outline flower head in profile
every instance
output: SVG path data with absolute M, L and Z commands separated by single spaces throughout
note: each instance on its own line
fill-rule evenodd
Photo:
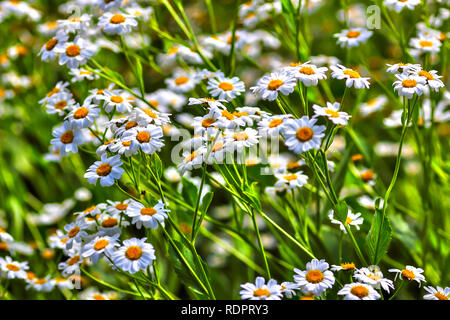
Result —
M 327 102 L 327 107 L 322 107 L 318 105 L 313 105 L 314 113 L 315 111 L 315 116 L 322 116 L 326 117 L 332 122 L 337 125 L 345 126 L 350 118 L 351 116 L 346 113 L 347 112 L 339 111 L 340 105 L 340 103 L 336 102 L 335 103 Z
M 428 300 L 449 300 L 450 298 L 450 287 L 446 287 L 444 290 L 443 288 L 438 286 L 435 288 L 431 286 L 425 286 L 424 288 L 428 293 L 424 295 L 423 299 Z
M 328 69 L 327 67 L 318 67 L 315 65 L 308 62 L 295 66 L 286 68 L 290 70 L 294 77 L 302 82 L 306 87 L 313 86 L 317 86 L 319 80 L 324 80 L 327 78 L 326 73 Z
M 98 24 L 103 30 L 105 33 L 112 34 L 125 34 L 131 32 L 133 27 L 136 27 L 138 24 L 134 17 L 128 14 L 120 13 L 105 12 L 100 18 Z
M 126 211 L 126 215 L 132 218 L 132 224 L 136 224 L 136 226 L 139 230 L 143 226 L 146 228 L 157 229 L 160 223 L 164 227 L 164 220 L 168 217 L 167 214 L 170 210 L 165 208 L 165 204 L 160 199 L 157 204 L 153 206 L 145 206 L 139 202 L 135 201 L 132 201 Z
M 415 6 L 420 4 L 422 0 L 385 0 L 384 3 L 386 6 L 396 11 L 396 12 L 400 12 L 405 8 L 409 9 L 410 10 L 414 10 Z
M 266 75 L 259 80 L 256 86 L 250 88 L 254 94 L 261 94 L 261 99 L 266 100 L 272 101 L 277 98 L 279 93 L 286 95 L 288 95 L 293 92 L 295 87 L 297 83 L 296 79 L 291 73 L 284 71 L 276 72 Z
M 389 293 L 390 289 L 394 289 L 394 286 L 392 280 L 384 278 L 383 274 L 378 266 L 371 266 L 367 268 L 364 267 L 355 271 L 353 277 L 361 282 L 366 283 L 372 286 L 377 290 L 381 288 Z
M 381 298 L 380 294 L 370 285 L 364 283 L 358 282 L 347 284 L 338 292 L 338 295 L 344 295 L 344 300 L 377 300 Z
M 346 225 L 350 227 L 351 226 L 355 226 L 358 230 L 360 229 L 360 225 L 362 224 L 364 220 L 361 216 L 361 213 L 355 213 L 357 214 L 352 213 L 350 209 L 349 208 L 345 222 L 344 224 L 340 221 L 334 218 L 334 210 L 330 210 L 329 214 L 328 216 L 332 223 L 337 224 L 339 225 L 341 230 L 345 233 L 347 233 L 345 226 Z
M 340 33 L 334 34 L 334 37 L 339 39 L 338 40 L 337 42 L 341 47 L 345 48 L 349 48 L 357 46 L 361 43 L 364 43 L 372 36 L 373 32 L 368 30 L 364 28 L 354 28 L 350 29 L 342 30 Z
M 242 290 L 240 291 L 241 299 L 250 300 L 281 300 L 282 296 L 281 286 L 277 284 L 276 280 L 272 279 L 265 283 L 265 279 L 262 277 L 258 277 L 255 279 L 255 283 L 248 282 L 241 285 Z
M 426 282 L 425 278 L 423 274 L 424 270 L 420 268 L 416 268 L 412 266 L 408 265 L 403 270 L 397 269 L 389 269 L 388 271 L 396 274 L 394 280 L 396 280 L 398 276 L 400 279 L 405 280 L 405 279 L 410 281 L 414 280 L 414 281 L 418 282 L 420 288 L 421 282 Z
M 360 73 L 356 70 L 348 68 L 342 65 L 337 64 L 339 65 L 335 66 L 331 66 L 332 71 L 332 77 L 337 79 L 346 81 L 346 86 L 350 88 L 353 87 L 357 89 L 364 89 L 364 88 L 368 89 L 370 85 L 368 77 L 361 77 Z

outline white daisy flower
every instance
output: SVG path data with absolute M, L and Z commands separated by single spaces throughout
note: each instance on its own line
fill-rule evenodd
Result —
M 67 111 L 71 109 L 76 103 L 74 99 L 72 97 L 72 93 L 61 92 L 59 93 L 54 95 L 49 99 L 47 101 L 45 105 L 46 111 L 49 114 L 58 114 L 59 116 L 63 116 L 67 113 L 64 111 Z
M 448 287 L 447 286 L 444 290 L 443 288 L 438 286 L 434 288 L 430 286 L 425 286 L 424 289 L 429 293 L 422 297 L 426 300 L 449 300 L 450 296 L 450 288 Z
M 133 274 L 141 270 L 146 270 L 147 267 L 151 265 L 156 258 L 154 249 L 152 245 L 146 242 L 146 238 L 139 239 L 135 238 L 131 238 L 123 241 L 123 245 L 114 252 L 111 257 L 113 261 L 115 266 L 129 273 Z
M 281 286 L 277 284 L 277 281 L 273 279 L 269 280 L 266 285 L 264 277 L 256 277 L 255 283 L 248 282 L 241 285 L 242 290 L 240 291 L 241 299 L 248 300 L 281 300 L 282 297 Z
M 369 116 L 370 115 L 375 112 L 380 110 L 386 105 L 387 101 L 388 101 L 386 96 L 385 95 L 381 95 L 379 96 L 374 98 L 362 104 L 359 108 L 360 111 L 363 117 Z
M 83 14 L 80 16 L 74 16 L 68 19 L 62 20 L 57 20 L 59 30 L 60 30 L 66 33 L 71 33 L 84 32 L 89 27 L 91 19 L 91 15 L 87 14 Z
M 444 83 L 439 79 L 443 77 L 438 75 L 436 70 L 427 71 L 423 70 L 417 71 L 417 75 L 421 77 L 426 78 L 426 82 L 430 88 L 437 92 L 440 90 L 438 89 L 445 87 Z
M 50 276 L 46 276 L 45 278 L 35 278 L 26 282 L 28 282 L 26 289 L 32 288 L 37 291 L 49 292 L 53 290 L 54 286 L 54 282 L 51 280 Z
M 394 74 L 399 72 L 402 73 L 408 73 L 411 69 L 416 68 L 421 68 L 420 64 L 401 63 L 397 63 L 392 65 L 391 64 L 387 64 L 388 68 L 389 67 L 386 71 Z
M 54 278 L 52 285 L 57 287 L 61 290 L 65 289 L 72 290 L 74 289 L 74 285 L 72 281 L 70 279 L 64 278 L 56 278 L 55 280 Z
M 71 152 L 73 153 L 77 153 L 79 144 L 83 143 L 83 137 L 80 130 L 76 129 L 73 129 L 69 121 L 65 121 L 64 123 L 53 130 L 52 134 L 55 138 L 51 140 L 51 144 L 55 146 L 55 147 L 60 153 L 63 156 Z
M 296 78 L 292 76 L 292 74 L 285 71 L 271 73 L 270 75 L 266 75 L 259 80 L 256 86 L 250 88 L 254 94 L 258 93 L 261 94 L 262 99 L 271 101 L 275 100 L 278 96 L 278 92 L 288 95 L 293 92 L 297 83 Z
M 304 175 L 302 171 L 297 171 L 299 172 L 288 174 L 276 174 L 276 178 L 278 179 L 274 186 L 276 189 L 285 188 L 289 190 L 296 189 L 297 187 L 301 187 L 305 185 L 307 182 L 308 176 Z
M 161 127 L 153 125 L 149 125 L 146 127 L 136 127 L 124 133 L 121 139 L 124 141 L 131 141 L 131 147 L 135 149 L 135 150 L 139 148 L 146 154 L 151 154 L 157 151 L 160 151 L 164 144 L 162 140 L 163 136 L 163 132 Z
M 56 84 L 56 85 L 44 98 L 39 101 L 40 104 L 45 104 L 51 98 L 57 95 L 58 94 L 63 93 L 70 94 L 69 90 L 66 88 L 70 85 L 68 84 L 70 83 L 61 81 Z
M 262 118 L 258 123 L 258 129 L 261 136 L 277 136 L 283 128 L 283 124 L 287 119 L 292 118 L 292 114 L 287 114 L 283 115 L 276 115 Z
M 318 105 L 314 104 L 313 107 L 315 114 L 315 116 L 322 116 L 326 117 L 330 120 L 335 124 L 337 125 L 346 126 L 348 121 L 351 117 L 345 112 L 339 111 L 340 105 L 341 104 L 337 102 L 333 103 L 327 102 L 327 107 L 322 107 Z
M 166 85 L 167 85 L 169 90 L 172 90 L 179 93 L 183 93 L 191 91 L 194 89 L 198 82 L 198 81 L 194 74 L 189 73 L 181 69 L 177 69 L 174 73 L 173 77 L 165 80 Z
M 370 285 L 358 282 L 347 284 L 340 291 L 339 289 L 338 295 L 344 295 L 344 300 L 377 300 L 381 298 L 380 294 Z
M 299 290 L 301 286 L 296 283 L 290 282 L 285 282 L 281 283 L 280 287 L 281 292 L 288 298 L 292 298 L 295 294 L 296 296 L 296 290 Z
M 157 204 L 152 207 L 147 207 L 140 203 L 136 201 L 131 202 L 126 212 L 126 215 L 132 218 L 132 224 L 136 224 L 137 229 L 141 229 L 142 225 L 146 228 L 157 229 L 160 223 L 164 228 L 164 220 L 168 217 L 167 213 L 171 211 L 165 208 L 164 204 L 160 199 Z
M 294 67 L 290 68 L 292 71 L 294 76 L 302 82 L 306 86 L 318 86 L 318 80 L 323 80 L 327 78 L 325 72 L 329 69 L 326 67 L 318 67 L 312 64 L 304 63 Z
M 329 268 L 329 264 L 323 260 L 314 259 L 306 264 L 306 270 L 304 271 L 294 268 L 295 273 L 294 278 L 295 282 L 300 285 L 301 289 L 304 293 L 311 293 L 317 296 L 321 296 L 326 290 L 331 288 L 334 284 L 335 280 L 333 273 L 327 269 Z
M 69 37 L 67 35 L 59 33 L 44 44 L 37 56 L 41 56 L 42 61 L 52 61 L 56 58 L 57 54 L 58 53 L 54 50 L 57 48 L 63 47 L 67 41 Z
M 439 52 L 442 45 L 441 41 L 438 39 L 434 37 L 419 35 L 419 37 L 417 38 L 411 38 L 409 44 L 409 45 L 415 49 L 420 53 L 437 52 Z
M 137 27 L 138 23 L 134 18 L 134 17 L 128 14 L 118 13 L 105 12 L 99 19 L 98 26 L 102 28 L 105 33 L 110 34 L 125 34 L 131 32 L 133 27 Z
M 345 222 L 345 225 L 351 226 L 355 226 L 358 230 L 360 229 L 360 225 L 362 224 L 364 220 L 361 216 L 361 213 L 355 213 L 357 214 L 352 213 L 350 209 L 349 208 Z M 335 219 L 334 216 L 334 210 L 330 210 L 328 216 L 332 223 L 337 224 L 339 225 L 341 230 L 345 233 L 347 232 L 345 227 L 343 223 L 340 221 Z
M 64 262 L 62 262 L 58 264 L 58 269 L 61 270 L 61 274 L 66 277 L 80 271 L 80 266 L 83 262 L 84 261 L 80 254 L 78 250 L 71 250 L 66 254 L 70 257 Z
M 90 184 L 96 184 L 97 180 L 100 179 L 100 186 L 111 186 L 115 183 L 115 179 L 120 179 L 124 172 L 124 169 L 119 167 L 122 165 L 122 161 L 120 161 L 120 155 L 116 155 L 108 158 L 106 153 L 101 155 L 101 160 L 96 162 L 88 168 L 84 176 Z
M 72 76 L 71 82 L 79 82 L 87 80 L 95 80 L 100 78 L 99 75 L 96 74 L 92 72 L 82 68 L 78 68 L 76 69 L 71 69 L 69 72 L 70 76 L 71 74 Z M 95 70 L 98 72 L 99 72 L 99 70 Z
M 124 214 L 126 211 L 132 200 L 130 199 L 126 199 L 128 200 L 120 201 L 115 201 L 107 200 L 107 203 L 108 205 L 105 210 L 110 214 L 115 215 L 120 214 Z
M 205 150 L 204 148 L 200 148 L 195 151 L 191 152 L 191 153 L 187 151 L 183 152 L 184 160 L 178 164 L 178 170 L 182 176 L 187 170 L 190 170 L 198 168 L 202 165 L 204 160 Z
M 170 119 L 171 114 L 167 113 L 164 113 L 156 111 L 149 107 L 140 107 L 133 109 L 133 110 L 131 114 L 132 117 L 136 117 L 137 120 L 143 120 L 147 122 L 148 124 L 151 123 L 155 124 L 157 126 L 163 126 L 169 124 L 170 124 L 171 120 Z
M 225 138 L 224 137 L 225 142 L 231 146 L 233 150 L 242 151 L 246 147 L 250 147 L 254 145 L 258 144 L 259 139 L 260 137 L 257 130 L 250 128 L 245 128 L 245 131 L 238 131 L 226 130 L 224 134 Z
M 122 4 L 123 0 L 95 0 L 94 2 L 99 6 L 101 10 L 106 11 L 110 9 L 120 7 Z
M 419 96 L 422 95 L 425 89 L 426 81 L 424 77 L 413 75 L 399 74 L 394 75 L 398 80 L 393 83 L 394 90 L 398 92 L 399 96 L 404 96 L 409 99 L 411 99 L 415 93 Z
M 28 270 L 29 269 L 28 262 L 19 262 L 13 261 L 11 257 L 7 256 L 4 259 L 0 257 L 0 273 L 4 277 L 8 278 L 9 279 L 27 279 L 27 275 L 26 270 Z
M 68 42 L 64 43 L 64 46 L 59 47 L 55 47 L 54 51 L 60 54 L 59 59 L 59 64 L 62 65 L 66 64 L 68 68 L 73 69 L 85 64 L 90 57 L 94 55 L 95 51 L 95 47 L 86 40 L 78 36 L 72 42 Z
M 370 266 L 369 268 L 365 268 L 357 269 L 353 275 L 354 278 L 361 282 L 371 285 L 374 289 L 378 289 L 382 288 L 389 293 L 390 289 L 394 289 L 393 281 L 389 279 L 383 277 L 383 274 L 378 266 Z
M 214 125 L 221 129 L 232 129 L 240 127 L 248 126 L 252 126 L 254 121 L 253 121 L 252 117 L 250 117 L 248 113 L 244 112 L 240 112 L 236 111 L 232 113 L 227 110 L 222 110 L 220 109 L 214 108 L 210 110 L 210 114 L 214 117 L 218 117 L 218 121 Z
M 238 96 L 243 92 L 245 92 L 245 86 L 243 82 L 237 77 L 229 78 L 222 76 L 217 76 L 214 78 L 209 79 L 207 89 L 213 97 L 218 97 L 218 99 L 222 99 L 231 100 Z
M 387 271 L 396 273 L 394 281 L 396 280 L 399 275 L 400 280 L 404 278 L 410 281 L 413 280 L 418 282 L 420 288 L 421 282 L 421 281 L 426 282 L 425 278 L 423 274 L 424 270 L 420 268 L 416 268 L 412 266 L 407 265 L 404 270 L 394 269 L 390 269 Z
M 205 106 L 209 109 L 213 108 L 222 109 L 226 109 L 226 107 L 221 103 L 228 102 L 225 100 L 217 100 L 213 98 L 194 98 L 190 97 L 189 100 L 188 105 L 201 105 Z
M 406 8 L 410 10 L 414 10 L 415 6 L 420 4 L 422 0 L 385 0 L 383 4 L 397 12 L 401 12 L 404 8 Z
M 94 122 L 95 118 L 97 118 L 101 110 L 94 104 L 83 104 L 83 106 L 77 104 L 73 106 L 71 112 L 64 119 L 69 121 L 72 128 L 76 129 L 87 128 L 91 126 Z
M 121 227 L 125 227 L 129 225 L 128 221 L 123 220 L 120 214 L 104 214 L 97 220 L 99 220 L 98 233 L 99 236 L 104 236 L 104 235 L 113 237 L 114 236 L 118 234 L 120 235 L 122 230 Z
M 331 266 L 330 270 L 335 271 L 352 271 L 356 269 L 355 264 L 352 262 L 345 262 L 338 265 L 332 265 L 332 268 Z
M 297 154 L 303 153 L 309 150 L 314 149 L 319 149 L 321 142 L 321 138 L 324 137 L 325 126 L 322 125 L 316 126 L 317 119 L 313 118 L 311 119 L 304 115 L 301 119 L 289 119 L 284 122 L 282 130 L 285 141 L 285 145 L 292 151 Z
M 357 46 L 361 43 L 364 43 L 372 36 L 373 32 L 368 30 L 364 28 L 353 28 L 349 30 L 348 29 L 342 30 L 340 33 L 334 34 L 334 37 L 338 39 L 337 43 L 343 48 L 349 48 Z
M 120 246 L 117 242 L 119 235 L 119 233 L 111 237 L 109 236 L 97 236 L 89 242 L 84 245 L 83 247 L 81 256 L 84 258 L 91 258 L 93 263 L 97 262 L 100 258 L 106 255 L 109 257 L 115 249 L 115 247 Z
M 74 243 L 81 243 L 83 239 L 87 237 L 88 235 L 86 231 L 84 231 L 88 229 L 88 225 L 85 222 L 81 221 L 78 221 L 74 222 L 64 226 L 64 230 L 66 233 L 61 236 L 61 239 L 64 239 L 66 246 L 67 249 L 71 249 L 74 245 Z
M 2 228 L 0 226 L 0 241 L 5 242 L 11 242 L 13 241 L 13 237 Z
M 134 101 L 131 97 L 120 90 L 113 90 L 105 89 L 102 97 L 105 102 L 104 107 L 105 111 L 109 113 L 114 109 L 118 112 L 122 113 L 129 112 L 133 109 L 133 107 L 130 102 Z
M 333 66 L 329 67 L 333 70 L 332 75 L 332 77 L 341 80 L 345 79 L 346 81 L 346 86 L 350 88 L 354 87 L 357 89 L 369 88 L 370 85 L 368 77 L 361 77 L 361 76 L 358 71 L 347 68 L 345 66 L 341 65 L 338 64 L 337 66 Z

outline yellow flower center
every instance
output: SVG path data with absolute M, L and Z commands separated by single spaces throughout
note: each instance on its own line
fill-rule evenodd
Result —
M 78 234 L 80 230 L 81 229 L 77 226 L 73 228 L 69 231 L 68 236 L 71 238 L 75 237 Z
M 349 69 L 347 69 L 343 71 L 343 74 L 347 75 L 351 78 L 360 78 L 360 74 L 357 71 Z
M 128 130 L 132 128 L 137 126 L 139 124 L 135 121 L 130 121 L 125 125 L 125 129 Z
M 136 140 L 137 140 L 141 143 L 147 143 L 149 142 L 151 137 L 149 133 L 145 131 L 141 131 L 143 132 L 139 132 L 136 136 Z
M 308 75 L 312 75 L 316 73 L 315 72 L 313 68 L 308 66 L 306 66 L 302 67 L 299 71 L 300 73 Z
M 253 295 L 256 297 L 266 296 L 269 297 L 271 295 L 269 291 L 267 289 L 261 288 L 257 288 L 259 289 L 254 290 Z
M 50 39 L 45 45 L 47 51 L 51 51 L 57 44 L 58 43 L 58 39 L 52 38 L 54 39 Z
M 85 118 L 88 114 L 89 113 L 89 109 L 83 107 L 79 107 L 74 113 L 74 119 L 80 119 Z
M 276 80 L 271 80 L 268 85 L 267 88 L 272 91 L 274 91 L 276 90 L 284 84 L 284 82 L 278 79 L 274 79 Z
M 68 144 L 72 143 L 74 139 L 74 135 L 72 131 L 71 130 L 67 130 L 67 131 L 63 133 L 60 137 L 60 141 L 64 144 Z
M 179 77 L 175 79 L 175 84 L 177 85 L 181 85 L 186 83 L 190 80 L 189 79 L 188 77 L 181 76 L 183 77 Z
M 120 14 L 116 14 L 111 17 L 110 22 L 114 24 L 120 24 L 124 22 L 126 21 L 124 20 L 126 20 L 124 16 Z
M 368 296 L 369 295 L 369 291 L 365 286 L 359 285 L 351 288 L 350 292 L 354 295 L 361 299 Z
M 6 267 L 8 270 L 16 272 L 20 270 L 20 269 L 17 265 L 13 264 L 7 264 Z
M 413 272 L 409 270 L 406 269 L 402 270 L 402 275 L 408 279 L 411 280 L 415 278 L 415 276 L 414 272 Z
M 406 88 L 412 88 L 417 86 L 417 81 L 415 81 L 417 80 L 407 79 L 402 81 L 402 86 Z
M 440 292 L 437 292 L 434 294 L 437 299 L 440 300 L 449 300 L 449 298 L 444 294 Z
M 331 115 L 329 116 L 333 118 L 337 118 L 339 117 L 339 113 L 340 112 L 329 109 L 326 109 L 325 112 L 326 114 Z
M 243 132 L 239 132 L 241 133 L 235 133 L 233 136 L 234 140 L 239 141 L 243 141 L 248 140 L 249 137 L 247 133 Z
M 301 127 L 303 128 L 299 128 L 296 132 L 296 136 L 299 141 L 304 142 L 308 141 L 312 139 L 314 133 L 312 129 L 308 127 Z
M 67 261 L 67 265 L 71 266 L 77 263 L 78 261 L 79 263 L 80 257 L 79 255 L 75 255 L 75 256 L 71 258 Z
M 203 127 L 207 128 L 211 126 L 215 121 L 213 118 L 207 118 L 203 120 L 202 121 L 201 123 Z
M 107 163 L 102 163 L 104 164 L 99 165 L 96 171 L 96 172 L 98 176 L 106 176 L 110 174 L 112 170 L 112 166 Z
M 424 40 L 423 40 L 419 42 L 419 45 L 422 47 L 431 47 L 433 46 L 433 42 Z
M 141 215 L 152 216 L 157 213 L 157 210 L 153 209 L 155 208 L 149 207 L 145 207 L 140 210 Z
M 426 71 L 422 70 L 419 73 L 419 75 L 427 78 L 427 80 L 434 80 L 434 78 L 432 74 Z
M 373 171 L 369 170 L 366 171 L 361 174 L 361 177 L 364 182 L 365 181 L 369 181 L 373 179 L 374 179 L 375 175 Z
M 341 266 L 344 270 L 348 270 L 355 269 L 355 264 L 351 262 L 352 263 L 342 263 Z
M 94 246 L 93 246 L 96 251 L 102 250 L 102 249 L 106 248 L 109 243 L 109 241 L 105 239 L 101 239 L 95 243 Z
M 121 103 L 125 100 L 120 96 L 111 96 L 110 100 L 114 103 Z
M 271 120 L 268 126 L 269 128 L 273 128 L 278 126 L 282 124 L 283 120 L 281 119 L 274 119 L 272 120 Z
M 55 105 L 55 109 L 61 110 L 65 108 L 68 104 L 65 100 L 64 100 L 57 102 Z
M 128 204 L 127 204 L 120 203 L 116 205 L 115 208 L 122 211 L 126 210 L 128 206 Z
M 225 82 L 223 82 L 218 85 L 220 89 L 221 88 L 224 91 L 230 91 L 234 89 L 234 87 L 231 83 Z
M 104 296 L 100 294 L 95 294 L 91 297 L 95 300 L 106 300 Z
M 297 175 L 293 174 L 289 174 L 291 175 L 287 175 L 283 177 L 285 180 L 290 181 L 295 180 L 297 179 Z
M 126 258 L 133 261 L 136 260 L 140 259 L 143 253 L 141 248 L 137 246 L 130 246 L 125 252 L 125 254 Z
M 229 120 L 233 120 L 234 119 L 234 115 L 228 111 L 227 110 L 223 110 L 225 111 L 222 111 L 222 116 Z
M 66 48 L 66 52 L 65 50 L 67 56 L 72 57 L 78 56 L 81 52 L 81 50 L 79 46 L 77 45 L 70 45 Z
M 349 223 L 353 222 L 353 218 L 352 220 L 351 218 L 347 216 L 346 219 L 345 224 L 351 224 Z
M 324 279 L 324 274 L 319 270 L 311 270 L 306 273 L 305 277 L 308 282 L 316 284 L 322 282 Z
M 357 31 L 350 31 L 348 32 L 347 33 L 347 38 L 356 38 L 360 36 L 361 32 Z
M 224 146 L 225 145 L 221 142 L 217 142 L 219 143 L 215 143 L 212 148 L 212 152 L 216 152 L 222 150 L 223 150 Z
M 111 228 L 116 226 L 117 224 L 118 226 L 118 220 L 115 218 L 108 218 L 102 221 L 102 227 L 107 228 Z

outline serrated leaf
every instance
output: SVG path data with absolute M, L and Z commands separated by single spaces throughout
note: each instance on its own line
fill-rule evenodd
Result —
M 371 227 L 365 241 L 366 248 L 370 258 L 373 264 L 377 265 L 385 253 L 386 253 L 392 238 L 392 229 L 388 217 L 384 216 L 381 209 L 376 209 L 375 215 L 373 219 Z

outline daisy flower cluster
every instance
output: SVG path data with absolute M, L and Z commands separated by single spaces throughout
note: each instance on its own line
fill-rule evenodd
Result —
M 214 1 L 69 0 L 53 4 L 9 0 L 0 2 L 0 20 L 5 41 L 0 44 L 0 138 L 2 142 L 0 184 L 0 286 L 1 298 L 14 299 L 25 293 L 27 298 L 104 300 L 129 299 L 221 299 L 240 298 L 246 300 L 382 300 L 409 297 L 448 301 L 450 289 L 445 285 L 448 223 L 448 161 L 449 111 L 447 35 L 449 11 L 443 1 L 379 0 L 381 25 L 371 19 L 368 3 L 315 0 L 307 1 L 254 0 L 236 4 L 233 9 Z

